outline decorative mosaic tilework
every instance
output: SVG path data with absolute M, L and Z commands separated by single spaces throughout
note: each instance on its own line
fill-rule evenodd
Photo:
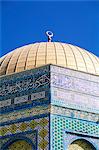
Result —
M 11 98 L 11 106 L 5 107 L 3 111 L 2 110 L 1 125 L 1 136 L 3 139 L 9 137 L 13 136 L 17 134 L 22 133 L 22 134 L 28 131 L 34 131 L 34 130 L 38 131 L 38 150 L 48 150 L 49 148 L 49 140 L 50 142 L 49 135 L 49 117 L 45 117 L 39 118 L 44 114 L 48 115 L 50 111 L 50 106 L 48 106 L 50 101 L 50 95 L 49 91 L 50 85 L 50 77 L 49 66 L 45 66 L 38 69 L 34 69 L 30 71 L 27 71 L 13 75 L 7 76 L 8 77 L 3 77 L 1 81 L 1 98 L 2 102 L 7 100 Z M 59 115 L 59 116 L 53 115 L 51 115 L 51 123 L 50 121 L 51 127 L 52 136 L 51 147 L 53 143 L 54 144 L 52 148 L 52 150 L 63 150 L 63 130 L 68 130 L 76 134 L 80 134 L 89 136 L 93 136 L 94 138 L 99 136 L 99 125 L 95 123 L 89 122 L 84 120 L 96 121 L 98 117 L 98 115 L 90 113 L 79 111 L 67 109 L 55 106 L 56 107 L 52 106 L 51 113 Z M 98 99 L 99 94 L 99 84 L 97 79 L 99 79 L 99 78 L 95 77 L 95 81 L 93 76 L 88 77 L 84 78 L 84 73 L 82 78 L 80 75 L 77 81 L 77 73 L 75 78 L 75 73 L 71 75 L 70 75 L 70 71 L 65 70 L 65 73 L 62 74 L 62 72 L 58 74 L 58 72 L 54 73 L 52 73 L 51 81 L 52 85 L 55 89 L 55 86 L 59 88 L 65 89 L 69 92 L 70 90 L 76 92 L 82 93 L 86 95 L 90 94 L 90 96 L 94 97 L 94 101 L 96 100 L 95 99 L 96 94 Z M 58 100 L 59 102 L 59 106 L 63 106 L 61 104 L 61 99 L 65 97 L 64 96 L 62 92 Z M 87 89 L 86 87 L 84 88 L 85 84 L 88 84 Z M 83 120 L 79 120 L 74 118 L 84 119 Z M 14 102 L 16 103 L 16 107 L 14 107 Z M 68 76 L 64 74 L 66 73 L 66 74 L 69 72 Z M 64 115 L 66 117 L 62 117 L 61 115 Z M 72 108 L 75 108 L 74 104 Z M 60 93 L 55 93 L 56 95 Z M 6 110 L 10 111 L 8 113 Z M 61 67 L 59 67 L 60 69 L 61 71 Z M 93 87 L 92 89 L 89 87 Z M 27 103 L 27 99 L 29 100 Z M 14 113 L 10 113 L 11 111 Z M 35 115 L 39 115 L 38 117 Z M 71 73 L 73 72 L 72 70 Z M 70 117 L 72 118 L 67 118 Z
M 43 92 L 35 93 L 31 94 L 31 100 L 42 99 L 40 98 L 45 98 L 45 91 L 41 91 Z
M 86 111 L 88 112 L 99 113 L 99 102 L 98 104 L 99 96 L 99 77 L 98 77 L 91 75 L 87 77 L 87 75 L 79 76 L 80 73 L 81 75 L 80 71 L 79 74 L 77 73 L 75 71 L 66 69 L 64 68 L 53 66 L 51 66 L 51 104 L 54 105 L 70 108 L 75 109 Z M 90 106 L 89 104 L 90 101 Z
M 12 121 L 14 122 L 19 119 L 23 119 L 28 117 L 32 117 L 36 115 L 38 115 L 45 114 L 50 112 L 50 105 L 44 105 L 42 106 L 38 106 L 34 108 L 28 108 L 24 110 L 21 110 L 15 111 L 12 113 L 8 113 L 0 115 L 0 123 L 4 123 L 7 122 L 8 123 Z
M 4 107 L 9 106 L 12 104 L 17 104 L 27 102 L 30 100 L 33 100 L 45 98 L 45 91 L 41 91 L 43 92 L 38 92 L 27 95 L 23 95 L 23 96 L 16 97 L 13 99 L 13 103 L 11 103 L 11 99 L 1 101 L 0 104 L 1 106 L 0 107 Z
M 2 150 L 1 147 L 6 143 L 9 141 L 9 136 L 8 138 L 0 139 L 0 149 Z
M 29 132 L 21 133 L 22 134 L 19 133 L 12 136 L 9 136 L 2 139 L 0 139 L 0 148 L 4 150 L 7 148 L 8 150 L 8 146 L 10 150 L 12 149 L 10 148 L 15 149 L 15 148 L 16 147 L 18 150 L 19 150 L 18 147 L 20 146 L 17 146 L 18 144 L 19 140 L 21 145 L 22 144 L 21 141 L 27 142 L 27 144 L 30 143 L 26 140 L 31 140 L 32 143 L 30 144 L 31 146 L 33 142 L 33 150 L 37 150 L 37 131 L 33 131 Z M 24 146 L 20 147 L 21 149 L 23 149 L 27 147 L 22 147 Z M 14 140 L 15 141 L 17 142 L 15 143 L 14 144 L 14 145 L 13 144 Z M 11 147 L 9 146 L 12 145 Z M 26 144 L 25 142 L 24 144 Z M 13 146 L 14 146 L 15 146 L 14 148 Z M 17 145 L 15 145 L 16 144 L 17 144 Z
M 14 100 L 14 104 L 16 104 L 28 101 L 28 95 L 23 95 L 25 96 L 16 97 Z
M 51 115 L 51 128 L 52 138 L 51 145 L 53 145 L 52 150 L 63 150 L 63 135 L 64 137 L 63 132 L 64 130 L 68 130 L 69 131 L 77 134 L 77 133 L 79 134 L 92 136 L 97 137 L 99 137 L 99 125 L 91 122 L 81 120 L 73 119 L 65 117 L 55 115 Z
M 11 105 L 11 99 L 7 99 L 9 100 L 1 101 L 0 102 L 0 108 L 3 107 Z
M 93 150 L 98 150 L 99 148 L 99 143 L 98 138 L 94 138 L 90 137 L 82 136 L 78 134 L 68 133 L 70 132 L 64 131 L 64 148 L 62 149 L 64 149 L 68 150 L 66 149 L 70 150 L 69 147 L 71 143 L 77 140 L 79 141 L 79 139 L 82 143 L 83 144 L 85 143 L 81 140 L 89 141 L 88 142 L 93 145 L 96 149 L 92 149 Z M 86 150 L 92 150 L 90 149 L 92 148 L 88 149 L 86 147 Z M 73 147 L 74 149 L 72 150 L 75 150 L 75 147 Z M 77 148 L 76 146 L 76 150 L 79 150 Z M 87 146 L 86 143 L 85 146 Z M 81 146 L 81 143 L 80 144 Z
M 54 86 L 60 88 L 67 89 L 82 93 L 87 94 L 93 95 L 95 96 L 99 96 L 99 84 L 98 82 L 94 82 L 86 80 L 73 77 L 61 74 L 55 73 L 51 73 L 51 86 Z
M 81 119 L 89 121 L 97 122 L 99 118 L 99 114 L 96 114 L 82 111 L 75 110 L 61 107 L 53 106 L 51 106 L 51 113 L 53 114 L 65 116 L 73 118 Z
M 33 69 L 29 71 L 25 71 L 21 73 L 11 75 L 4 77 L 1 78 L 0 87 L 0 98 L 3 99 L 8 99 L 9 97 L 13 97 L 21 94 L 17 94 L 21 92 L 26 93 L 28 90 L 37 89 L 40 87 L 45 86 L 43 85 L 48 85 L 50 80 L 49 77 L 49 66 L 45 66 L 37 69 Z
M 14 93 L 26 91 L 30 89 L 36 89 L 47 84 L 49 84 L 49 78 L 47 74 L 46 74 L 44 75 L 43 75 L 34 81 L 31 79 L 32 81 L 27 80 L 29 79 L 26 80 L 18 81 L 13 84 L 15 85 L 9 86 L 11 85 L 6 85 L 7 83 L 5 85 L 5 87 L 1 88 L 0 93 L 1 91 L 0 95 L 5 97 L 8 93 L 10 95 Z
M 50 71 L 52 72 L 61 74 L 71 76 L 73 77 L 82 79 L 91 81 L 96 82 L 98 82 L 99 84 L 99 77 L 97 76 L 86 73 L 71 69 L 63 67 L 60 67 L 55 65 L 51 65 L 50 67 Z
M 7 137 L 8 135 L 10 136 L 14 134 L 20 133 L 28 131 L 32 131 L 37 130 L 38 132 L 38 150 L 48 150 L 49 148 L 49 117 L 42 117 L 44 118 L 40 118 L 32 120 L 22 122 L 18 123 L 15 123 L 10 125 L 6 125 L 2 127 L 1 126 L 0 134 L 1 132 L 1 137 L 4 136 L 2 137 Z
M 99 101 L 98 103 L 99 97 L 94 96 L 90 95 L 83 94 L 69 90 L 65 90 L 60 88 L 52 87 L 51 90 L 51 102 L 52 104 L 65 107 L 72 108 L 85 111 L 99 113 Z M 90 106 L 89 104 L 90 101 Z
M 16 103 L 18 104 L 14 104 L 14 99 L 12 99 L 12 101 L 11 105 L 3 107 L 1 107 L 1 114 L 12 112 L 17 111 L 15 110 L 29 109 L 27 108 L 31 109 L 33 107 L 45 105 L 49 105 L 50 101 L 50 94 L 49 87 L 47 90 L 46 88 L 44 89 L 40 88 L 42 89 L 38 89 L 40 90 L 36 92 L 31 94 L 27 93 L 30 95 L 28 95 L 28 99 L 24 98 L 25 96 L 24 97 L 23 95 L 21 100 L 21 97 L 16 97 Z M 45 90 L 47 91 L 42 91 Z M 24 101 L 26 102 L 21 102 Z M 31 96 L 32 94 L 32 98 Z M 34 96 L 34 100 L 33 98 Z M 26 96 L 27 97 L 27 94 Z

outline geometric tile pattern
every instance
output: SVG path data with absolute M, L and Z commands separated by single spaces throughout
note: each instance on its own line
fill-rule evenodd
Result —
M 5 136 L 14 134 L 18 133 L 22 133 L 23 132 L 37 130 L 38 132 L 38 150 L 48 150 L 49 146 L 49 117 L 42 117 L 44 118 L 40 118 L 32 120 L 26 121 L 19 123 L 15 123 L 10 125 L 6 125 L 2 127 L 1 128 L 0 132 L 1 136 Z
M 64 73 L 70 70 L 68 70 L 63 72 L 63 75 L 57 73 L 58 71 L 54 74 L 53 70 L 51 76 L 52 78 L 51 93 L 53 89 L 59 89 L 53 93 L 59 98 L 55 99 L 51 97 L 51 101 L 57 101 L 57 103 L 51 103 L 55 106 L 49 106 L 50 93 L 51 94 L 49 89 L 50 79 L 49 67 L 50 66 L 46 67 L 29 71 L 5 77 L 4 79 L 2 76 L 1 91 L 2 108 L 1 110 L 2 114 L 0 119 L 1 123 L 1 128 L 0 132 L 2 140 L 3 146 L 8 138 L 13 137 L 18 135 L 16 134 L 23 134 L 23 132 L 25 136 L 30 136 L 26 132 L 30 132 L 37 131 L 37 146 L 38 146 L 37 150 L 48 150 L 49 148 L 50 137 L 49 136 L 50 129 L 49 125 L 51 122 L 51 150 L 64 150 L 63 131 L 65 130 L 74 134 L 85 135 L 94 137 L 93 140 L 99 136 L 99 126 L 97 122 L 98 118 L 98 114 L 94 113 L 94 111 L 89 111 L 91 112 L 85 111 L 85 106 L 83 111 L 76 110 L 77 105 L 73 105 L 73 109 L 69 109 L 70 107 L 70 103 L 67 109 L 65 101 L 62 103 L 61 99 L 68 98 L 66 95 L 66 90 L 68 95 L 70 89 L 72 91 L 80 92 L 87 95 L 89 94 L 93 96 L 96 94 L 98 99 L 99 94 L 98 90 L 99 86 L 96 78 L 94 82 L 94 76 L 92 82 L 88 78 L 88 80 L 83 76 L 78 77 L 78 75 L 74 73 L 74 77 L 72 73 L 68 77 Z M 18 149 L 23 149 L 19 146 L 27 143 L 22 144 L 23 143 L 21 140 L 21 144 L 16 144 L 13 146 L 19 145 Z M 48 113 L 49 115 L 50 109 L 52 114 L 50 121 Z M 60 107 L 63 103 L 65 107 Z M 69 102 L 71 101 L 74 99 L 69 99 Z M 83 98 L 82 101 L 87 102 Z M 85 86 L 87 83 L 88 81 L 88 86 Z M 59 69 L 63 69 L 60 66 Z M 79 101 L 79 98 L 75 99 Z M 42 114 L 46 114 L 43 117 Z M 30 135 L 32 139 L 34 138 Z M 90 85 L 89 83 L 91 83 L 91 87 Z M 58 106 L 54 105 L 57 104 Z
M 49 88 L 44 86 L 42 90 L 42 87 L 41 90 L 44 92 L 37 92 L 32 94 L 34 94 L 35 98 L 37 96 L 39 96 L 38 99 L 37 97 L 37 99 L 33 100 L 31 99 L 31 95 L 33 95 L 28 93 L 28 99 L 24 102 L 21 101 L 21 103 L 14 104 L 14 99 L 12 99 L 11 104 L 10 106 L 4 107 L 1 108 L 1 114 L 4 114 L 10 112 L 15 112 L 16 111 L 17 112 L 23 109 L 28 109 L 29 107 L 29 109 L 33 107 L 33 108 L 37 106 L 41 106 L 42 107 L 42 104 L 48 104 L 49 102 L 49 96 L 50 98 L 49 94 L 50 94 L 48 90 Z M 41 98 L 41 97 L 39 95 L 39 94 L 43 96 L 43 93 L 45 95 L 44 98 Z M 20 98 L 19 96 L 17 100 L 20 101 L 21 97 Z M 44 88 L 46 91 L 43 91 Z M 36 93 L 36 96 L 35 97 L 35 95 Z M 40 91 L 40 89 L 38 90 Z M 40 104 L 41 102 L 41 105 Z
M 97 122 L 99 118 L 99 114 L 91 113 L 83 111 L 76 110 L 74 109 L 70 109 L 62 107 L 55 106 L 51 105 L 51 113 L 53 114 L 65 116 L 75 118 L 81 119 L 94 122 Z
M 97 124 L 84 121 L 75 119 L 71 119 L 71 118 L 64 117 L 53 115 L 51 115 L 51 116 L 52 132 L 51 130 L 52 134 L 52 144 L 50 144 L 54 146 L 52 148 L 53 150 L 60 149 L 58 150 L 63 150 L 63 130 L 68 130 L 72 132 L 77 133 L 84 135 L 89 135 L 99 137 L 99 125 L 97 125 Z
M 99 95 L 97 96 L 96 94 L 96 96 L 89 94 L 83 94 L 83 92 L 79 91 L 73 91 L 70 89 L 62 89 L 62 87 L 52 87 L 51 90 L 52 100 L 51 102 L 52 104 L 64 107 L 71 108 L 73 109 L 74 108 L 78 110 L 81 110 L 89 112 L 98 113 L 99 113 L 99 105 L 98 101 L 99 99 Z M 98 89 L 99 92 L 99 85 L 97 85 Z M 90 100 L 90 104 L 89 106 L 89 102 Z M 74 86 L 76 86 L 75 83 Z M 81 85 L 82 87 L 82 84 Z
M 28 108 L 23 110 L 14 111 L 13 113 L 9 113 L 1 114 L 0 117 L 0 123 L 8 122 L 11 121 L 15 121 L 17 119 L 22 119 L 28 117 L 33 117 L 34 115 L 45 114 L 50 112 L 50 105 L 46 105 L 44 106 L 39 106 L 31 108 L 32 109 Z
M 30 95 L 29 96 L 27 95 L 22 96 L 14 98 L 13 100 L 13 104 L 17 104 L 27 102 L 30 100 L 34 101 L 33 100 L 45 98 L 45 91 L 41 91 L 41 92 L 32 93 L 31 96 L 31 98 L 32 99 L 28 98 Z M 12 105 L 11 104 L 11 99 L 6 100 L 0 101 L 0 107 L 4 107 Z M 28 99 L 29 99 L 29 100 L 28 101 Z

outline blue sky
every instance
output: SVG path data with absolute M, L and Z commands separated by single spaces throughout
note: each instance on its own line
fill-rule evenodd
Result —
M 26 1 L 20 0 L 12 1 L 6 0 L 8 1 L 2 0 L 1 5 L 1 31 L 0 29 L 1 35 L 0 54 L 1 56 L 11 51 L 16 48 L 27 44 L 32 43 L 43 41 L 47 41 L 47 39 L 45 33 L 46 30 L 50 30 L 54 32 L 53 42 L 54 41 L 58 41 L 68 43 L 79 46 L 86 49 L 91 52 L 98 56 L 99 56 L 99 0 L 88 1 L 82 0 L 84 1 L 76 0 L 78 1 L 72 0 L 68 0 L 61 1 L 63 0 L 51 1 L 38 1 L 30 0 Z

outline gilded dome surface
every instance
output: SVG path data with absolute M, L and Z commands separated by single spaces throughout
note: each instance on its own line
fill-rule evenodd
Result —
M 83 49 L 76 46 L 70 45 L 72 44 L 68 44 L 57 42 L 39 42 L 41 43 L 30 44 L 16 49 L 0 58 L 0 65 L 1 67 L 0 71 L 0 75 L 6 75 L 19 72 L 23 72 L 22 71 L 31 69 L 44 65 L 49 64 L 53 64 L 68 68 L 73 69 L 80 71 L 97 75 L 99 75 L 99 58 L 93 54 Z

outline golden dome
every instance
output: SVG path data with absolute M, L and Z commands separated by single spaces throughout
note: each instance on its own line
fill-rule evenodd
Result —
M 1 69 L 0 74 L 3 75 L 7 75 L 13 73 L 21 72 L 25 70 L 31 69 L 44 65 L 49 64 L 53 64 L 68 68 L 73 69 L 80 71 L 97 75 L 99 75 L 99 58 L 85 50 L 76 46 L 74 46 L 70 44 L 61 43 L 57 42 L 42 42 L 40 43 L 30 44 L 16 49 L 0 58 Z

